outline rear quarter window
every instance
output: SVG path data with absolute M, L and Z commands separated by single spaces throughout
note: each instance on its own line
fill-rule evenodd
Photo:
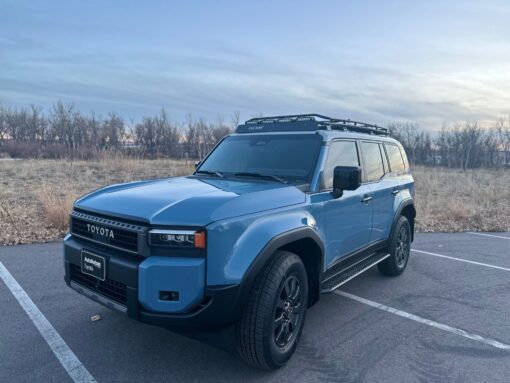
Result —
M 391 171 L 396 173 L 400 173 L 404 171 L 406 166 L 405 165 L 404 159 L 400 149 L 397 145 L 385 143 L 385 146 L 389 161 Z
M 409 164 L 407 156 L 405 151 L 403 147 L 401 146 L 399 146 L 400 151 L 405 165 L 405 169 L 409 169 Z

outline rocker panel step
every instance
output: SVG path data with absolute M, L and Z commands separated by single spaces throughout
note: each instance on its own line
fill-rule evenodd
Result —
M 390 254 L 385 252 L 378 252 L 369 256 L 349 267 L 330 277 L 326 280 L 321 283 L 321 293 L 327 293 L 331 292 L 355 277 L 359 275 L 390 256 Z

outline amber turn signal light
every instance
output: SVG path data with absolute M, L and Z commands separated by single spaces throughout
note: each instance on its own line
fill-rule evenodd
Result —
M 205 249 L 206 247 L 206 233 L 205 231 L 201 231 L 199 232 L 195 232 L 194 239 L 194 244 L 195 248 Z

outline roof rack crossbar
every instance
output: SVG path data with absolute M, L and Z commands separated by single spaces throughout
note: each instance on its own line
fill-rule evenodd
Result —
M 349 120 L 350 119 L 345 120 L 341 119 L 331 119 L 333 120 L 322 124 L 328 125 L 328 128 L 335 130 L 349 130 L 375 134 L 382 135 L 388 135 L 389 133 L 387 128 L 382 127 L 375 124 L 370 124 L 357 121 Z
M 334 120 L 329 117 L 318 114 L 302 114 L 298 115 L 286 115 L 266 117 L 259 117 L 250 119 L 245 122 L 245 124 L 268 123 L 282 122 L 303 121 L 318 121 L 317 119 L 330 121 Z
M 317 123 L 317 130 L 343 130 L 380 135 L 389 135 L 388 129 L 377 125 L 346 119 L 341 119 L 333 118 L 318 114 L 301 114 L 299 115 L 288 115 L 252 118 L 244 123 L 247 125 L 277 123 L 284 123 L 299 122 L 312 121 Z

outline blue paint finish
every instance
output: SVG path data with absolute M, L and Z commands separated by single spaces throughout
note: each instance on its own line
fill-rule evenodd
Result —
M 350 253 L 380 239 L 386 239 L 389 234 L 394 215 L 402 201 L 414 194 L 414 182 L 409 171 L 399 176 L 390 173 L 385 175 L 381 181 L 365 184 L 355 191 L 344 191 L 344 195 L 337 199 L 333 198 L 330 191 L 306 193 L 306 202 L 231 219 L 217 221 L 207 226 L 208 236 L 208 258 L 207 285 L 239 283 L 247 269 L 266 244 L 277 235 L 306 225 L 314 228 L 325 245 L 324 268 Z M 362 135 L 352 133 L 326 132 L 321 132 L 326 142 L 319 157 L 318 164 L 312 183 L 318 190 L 320 178 L 327 154 L 329 140 L 340 137 L 357 138 L 367 138 Z M 365 205 L 359 201 L 364 194 L 375 194 L 378 199 Z M 391 193 L 393 187 L 401 184 L 401 191 L 396 197 Z M 378 209 L 377 222 L 373 222 L 373 208 Z M 381 141 L 397 142 L 391 138 L 377 137 Z
M 398 178 L 390 173 L 384 176 L 379 182 L 374 182 L 369 184 L 372 193 L 373 219 L 372 232 L 370 238 L 370 242 L 386 239 L 389 235 L 394 214 L 394 202 L 396 198 L 392 193 L 394 189 L 399 187 Z
M 138 286 L 139 292 L 139 300 L 144 308 L 154 311 L 159 311 L 169 313 L 176 313 L 188 310 L 201 301 L 204 295 L 206 261 L 202 258 L 183 258 L 152 256 L 143 261 L 139 266 Z M 159 291 L 177 291 L 179 294 L 179 301 L 163 301 L 159 299 Z
M 146 220 L 154 225 L 183 226 L 205 226 L 211 222 L 305 202 L 304 194 L 294 187 L 282 184 L 264 181 L 258 182 L 250 182 L 242 180 L 222 180 L 210 178 L 179 177 L 154 181 L 131 184 L 127 184 L 123 187 L 106 188 L 82 198 L 76 202 L 75 207 L 109 214 L 113 211 L 118 211 L 127 216 Z
M 325 246 L 326 250 L 325 259 L 325 265 L 330 265 L 342 257 L 366 245 L 369 241 L 372 228 L 372 213 L 373 205 L 370 203 L 365 204 L 361 202 L 362 196 L 371 192 L 370 188 L 366 185 L 362 185 L 357 190 L 351 191 L 344 191 L 342 197 L 334 199 L 330 191 L 322 192 L 315 196 L 314 200 L 316 201 L 312 206 L 315 213 L 323 223 L 325 234 Z
M 344 191 L 342 197 L 334 198 L 330 190 L 320 191 L 320 182 L 331 141 L 338 138 L 356 140 L 367 139 L 365 134 L 327 130 L 301 134 L 320 134 L 323 142 L 309 190 L 306 194 L 295 186 L 265 180 L 204 177 L 181 177 L 109 186 L 84 196 L 76 202 L 75 207 L 113 217 L 130 218 L 146 222 L 148 227 L 167 228 L 205 227 L 207 235 L 207 258 L 197 258 L 150 256 L 139 265 L 138 279 L 139 299 L 142 306 L 151 311 L 167 313 L 182 313 L 190 310 L 203 300 L 206 287 L 213 287 L 239 284 L 255 260 L 267 244 L 274 238 L 298 228 L 308 227 L 313 229 L 322 242 L 324 249 L 322 262 L 324 271 L 331 265 L 343 257 L 375 241 L 388 238 L 395 215 L 402 203 L 414 199 L 414 182 L 409 170 L 399 174 L 387 173 L 379 182 L 365 183 L 354 191 Z M 159 291 L 178 291 L 180 298 L 175 302 L 159 300 Z M 370 137 L 376 141 L 398 143 L 389 137 Z M 364 194 L 374 197 L 368 204 L 360 202 Z M 391 194 L 396 186 L 400 192 Z
M 242 218 L 216 222 L 207 227 L 208 239 L 208 258 L 207 281 L 208 285 L 239 283 L 250 265 L 267 243 L 273 238 L 281 234 L 297 228 L 307 226 L 313 228 L 321 238 L 325 235 L 317 226 L 315 217 L 310 212 L 310 206 L 303 205 L 299 207 L 280 209 L 269 213 L 259 214 Z

